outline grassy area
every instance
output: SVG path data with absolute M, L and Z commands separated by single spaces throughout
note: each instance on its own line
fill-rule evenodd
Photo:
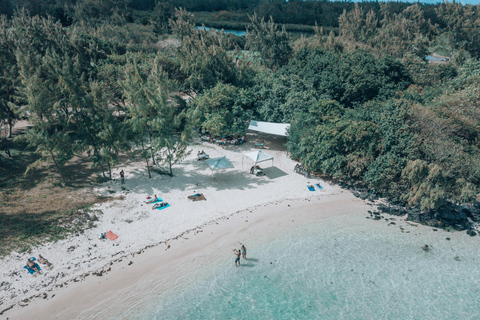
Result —
M 102 212 L 92 212 L 89 208 L 95 203 L 107 201 L 113 198 L 102 198 L 91 192 L 91 185 L 98 182 L 98 172 L 90 168 L 91 164 L 86 157 L 76 157 L 66 165 L 67 179 L 72 182 L 69 187 L 62 187 L 55 167 L 50 163 L 45 163 L 38 169 L 31 171 L 28 175 L 24 175 L 26 167 L 38 159 L 38 155 L 21 143 L 14 143 L 9 139 L 11 158 L 3 158 L 3 164 L 0 168 L 0 243 L 0 257 L 13 251 L 22 252 L 28 252 L 32 246 L 36 246 L 43 242 L 60 240 L 73 233 L 82 233 L 85 228 L 93 227 L 97 217 Z

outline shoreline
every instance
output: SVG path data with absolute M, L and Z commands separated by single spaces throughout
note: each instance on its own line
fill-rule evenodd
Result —
M 199 144 L 192 147 L 204 149 L 213 157 L 224 154 L 235 164 L 235 169 L 220 173 L 200 172 L 203 163 L 190 156 L 175 168 L 176 177 L 158 176 L 148 180 L 138 163 L 126 168 L 126 190 L 116 181 L 101 185 L 91 191 L 101 195 L 120 194 L 124 199 L 98 205 L 97 209 L 103 211 L 97 226 L 67 240 L 48 244 L 35 249 L 55 265 L 54 269 L 36 277 L 29 276 L 21 267 L 30 254 L 13 254 L 1 260 L 7 271 L 2 271 L 1 315 L 11 320 L 34 316 L 42 318 L 71 319 L 120 318 L 128 310 L 142 310 L 146 302 L 170 290 L 183 290 L 183 286 L 201 276 L 201 270 L 207 273 L 215 270 L 204 270 L 206 265 L 221 265 L 233 260 L 232 249 L 245 242 L 247 249 L 254 243 L 265 242 L 268 237 L 278 237 L 284 231 L 307 224 L 344 215 L 347 225 L 350 217 L 367 221 L 379 203 L 368 202 L 356 197 L 350 190 L 342 190 L 338 185 L 330 185 L 318 178 L 308 179 L 294 172 L 295 162 L 288 158 L 285 151 L 273 148 L 265 151 L 275 156 L 275 164 L 265 169 L 266 175 L 258 177 L 246 173 L 249 166 L 243 163 L 242 153 L 256 150 L 247 146 L 225 150 L 211 144 Z M 173 207 L 158 211 L 145 204 L 145 196 L 158 194 Z M 118 240 L 98 240 L 98 234 L 110 229 L 120 236 Z M 186 199 L 188 194 L 203 192 L 208 201 L 193 202 Z M 426 234 L 432 228 L 409 223 L 401 218 L 402 223 Z M 309 192 L 306 185 L 321 182 L 323 189 Z M 459 233 L 451 236 L 460 238 L 465 235 Z M 384 222 L 396 220 L 390 216 Z M 9 299 L 14 293 L 21 293 Z
M 86 281 L 97 274 L 104 276 L 114 262 L 121 263 L 121 259 L 141 253 L 147 248 L 158 246 L 166 246 L 176 239 L 180 239 L 188 234 L 197 233 L 199 227 L 204 228 L 236 213 L 252 211 L 256 208 L 294 199 L 308 199 L 338 193 L 341 188 L 329 185 L 317 178 L 308 179 L 293 172 L 296 162 L 288 158 L 281 140 L 271 139 L 265 151 L 275 157 L 274 165 L 264 164 L 265 175 L 259 176 L 249 175 L 248 170 L 251 164 L 244 159 L 243 153 L 255 150 L 252 143 L 223 149 L 219 146 L 203 143 L 198 143 L 191 146 L 192 154 L 174 168 L 174 177 L 155 175 L 148 180 L 142 163 L 133 163 L 117 170 L 125 170 L 126 182 L 124 190 L 118 180 L 91 187 L 91 192 L 105 196 L 113 196 L 117 200 L 97 205 L 91 209 L 102 211 L 94 227 L 63 240 L 53 243 L 46 243 L 28 253 L 13 252 L 0 260 L 4 268 L 1 273 L 0 310 L 3 316 L 10 314 L 12 305 L 22 308 L 33 301 L 44 301 L 52 296 L 54 291 L 71 283 Z M 203 149 L 213 157 L 224 155 L 234 164 L 235 168 L 212 173 L 202 161 L 196 161 L 196 148 Z M 22 268 L 28 257 L 41 254 L 55 266 L 52 270 L 43 270 L 43 275 L 31 276 Z M 152 210 L 150 205 L 145 204 L 145 197 L 159 195 L 172 206 L 162 210 Z M 114 241 L 98 239 L 99 234 L 111 230 L 120 237 Z M 205 194 L 207 201 L 192 202 L 186 196 L 200 192 Z M 306 185 L 321 182 L 325 189 L 309 192 Z
M 56 288 L 50 292 L 48 298 L 33 300 L 25 307 L 16 306 L 4 314 L 12 320 L 33 316 L 44 318 L 53 318 L 57 319 L 78 318 L 84 319 L 121 317 L 122 313 L 129 309 L 139 307 L 146 297 L 152 297 L 155 291 L 167 287 L 175 287 L 183 279 L 179 273 L 195 273 L 195 268 L 213 260 L 225 261 L 233 257 L 229 251 L 240 242 L 248 244 L 247 238 L 262 230 L 262 237 L 274 237 L 283 230 L 333 216 L 349 213 L 353 210 L 366 212 L 370 207 L 363 201 L 356 198 L 349 192 L 341 192 L 337 194 L 321 196 L 311 199 L 284 200 L 247 209 L 218 219 L 196 229 L 187 231 L 176 239 L 141 250 L 142 252 L 127 255 L 108 264 L 109 271 L 100 277 L 90 274 L 78 282 L 70 282 L 62 288 Z M 323 213 L 317 213 L 320 205 Z

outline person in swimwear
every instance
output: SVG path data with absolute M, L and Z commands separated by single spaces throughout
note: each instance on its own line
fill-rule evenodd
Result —
M 235 260 L 235 264 L 237 267 L 237 262 L 239 266 L 240 264 L 240 259 L 241 251 L 239 250 L 233 249 L 234 253 L 236 256 Z
M 29 258 L 27 261 L 27 265 L 26 263 L 27 268 L 28 268 L 36 272 L 40 273 L 40 271 L 37 266 L 36 263 L 31 260 L 33 258 Z
M 157 194 L 155 194 L 153 199 L 145 202 L 148 204 L 150 204 L 157 201 L 158 199 L 156 195 Z
M 154 204 L 154 207 L 153 205 L 152 210 L 155 209 L 165 207 L 169 204 L 165 202 L 161 202 L 163 203 L 158 203 Z
M 47 266 L 47 268 L 51 268 L 53 266 L 52 263 L 51 263 L 40 254 L 39 255 L 38 262 Z
M 246 256 L 246 248 L 243 244 L 241 248 L 242 254 L 243 259 L 247 259 Z
M 426 252 L 430 251 L 429 250 L 429 247 L 426 243 L 424 247 L 421 248 Z

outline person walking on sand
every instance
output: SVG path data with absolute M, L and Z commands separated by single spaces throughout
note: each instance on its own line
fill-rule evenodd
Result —
M 241 251 L 242 251 L 242 255 L 243 259 L 247 260 L 245 259 L 247 259 L 246 256 L 246 247 L 243 245 L 242 244 Z
M 240 259 L 241 251 L 239 250 L 233 249 L 234 253 L 236 256 L 235 260 L 235 264 L 237 267 L 237 262 L 239 266 L 240 264 Z
M 121 183 L 122 185 L 126 183 L 125 182 L 124 171 L 122 170 L 120 171 Z

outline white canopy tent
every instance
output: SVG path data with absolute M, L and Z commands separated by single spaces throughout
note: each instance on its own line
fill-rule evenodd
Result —
M 262 132 L 270 134 L 283 136 L 287 136 L 287 130 L 291 124 L 279 123 L 263 122 L 259 121 L 251 120 L 248 129 L 250 130 Z
M 258 163 L 270 160 L 272 160 L 272 166 L 273 164 L 274 157 L 269 155 L 266 153 L 260 150 L 256 151 L 247 153 L 244 153 L 244 157 L 245 156 L 253 161 L 255 166 Z
M 224 156 L 222 157 L 214 158 L 203 160 L 212 171 L 217 170 L 223 169 L 232 168 L 234 167 L 232 163 Z

